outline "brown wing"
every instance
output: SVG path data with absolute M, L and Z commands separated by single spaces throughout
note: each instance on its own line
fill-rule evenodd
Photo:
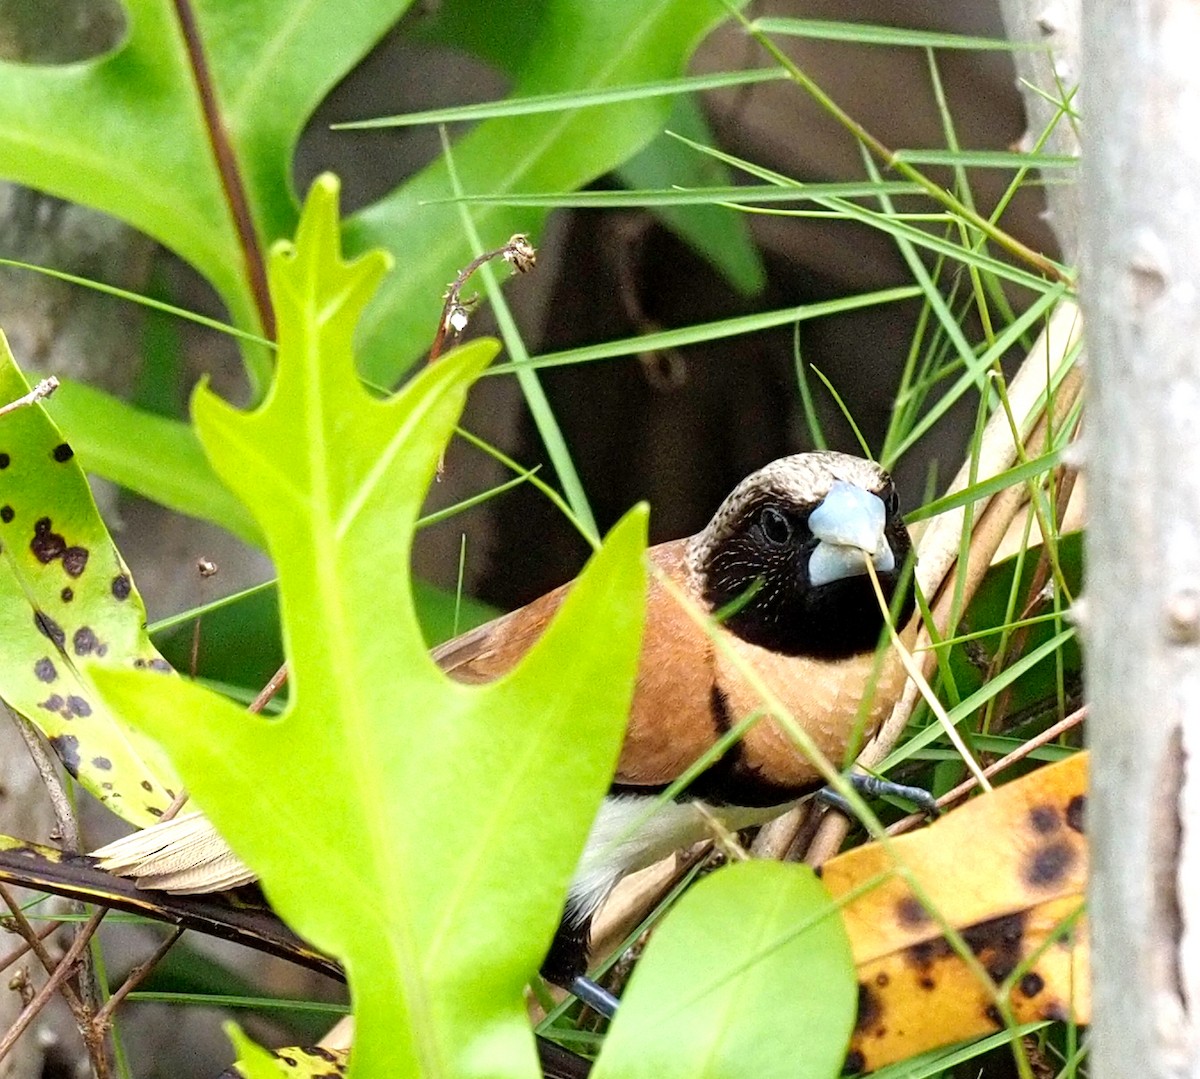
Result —
M 548 593 L 524 607 L 494 619 L 433 649 L 431 656 L 441 669 L 456 681 L 475 684 L 489 682 L 501 677 L 515 666 L 536 641 L 559 608 L 570 586 L 566 584 Z
M 652 576 L 647 597 L 646 625 L 629 724 L 614 781 L 629 785 L 659 785 L 673 782 L 711 747 L 724 731 L 723 718 L 713 694 L 713 650 L 711 640 L 680 605 Z M 657 569 L 686 594 L 695 596 L 695 585 L 685 562 L 686 539 L 653 547 L 650 554 Z
M 720 733 L 711 713 L 712 651 L 708 638 L 652 577 L 648 593 L 646 626 L 630 722 L 615 780 L 624 784 L 655 785 L 671 782 L 709 747 Z M 537 640 L 562 603 L 569 585 L 564 585 L 512 613 L 497 618 L 436 648 L 431 656 L 452 679 L 469 683 L 489 682 L 508 672 Z M 686 539 L 651 547 L 649 559 L 678 585 L 687 589 L 690 583 L 685 563 Z

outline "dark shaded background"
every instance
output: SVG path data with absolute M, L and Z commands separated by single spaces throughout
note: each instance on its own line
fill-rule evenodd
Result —
M 697 531 L 737 480 L 774 457 L 811 448 L 797 392 L 791 327 L 656 355 L 543 371 L 545 385 L 602 529 L 641 498 L 652 503 L 652 541 Z M 748 218 L 767 269 L 767 284 L 758 296 L 742 296 L 647 211 L 560 211 L 538 238 L 542 263 L 535 275 L 509 283 L 527 345 L 534 354 L 912 282 L 891 240 L 862 226 L 756 215 Z M 413 51 L 402 27 L 332 94 L 305 138 L 296 168 L 299 186 L 330 166 L 346 176 L 346 199 L 371 198 L 439 153 L 433 131 L 338 133 L 323 129 L 322 119 L 386 114 L 487 98 L 503 91 L 503 79 L 445 50 Z M 418 569 L 441 584 L 454 585 L 461 531 L 469 532 L 467 586 L 472 593 L 505 609 L 523 603 L 574 574 L 587 554 L 585 545 L 551 505 L 531 487 L 520 487 L 495 504 L 421 537 Z M 863 177 L 858 145 L 797 88 L 782 82 L 705 95 L 704 108 L 722 149 L 804 181 Z M 891 147 L 946 145 L 922 50 L 874 48 L 788 39 L 788 52 L 842 105 Z M 914 301 L 808 322 L 801 327 L 804 357 L 832 379 L 871 444 L 878 448 L 919 308 Z M 1022 134 L 1023 120 L 1011 59 L 1005 53 L 941 51 L 937 62 L 963 147 L 1008 149 Z M 999 13 L 992 3 L 755 1 L 749 13 L 860 21 L 1003 37 Z M 541 462 L 552 476 L 532 421 L 510 380 L 487 379 L 475 389 L 465 422 L 529 466 Z M 958 467 L 967 418 L 958 413 L 916 448 L 897 471 L 908 506 L 919 502 L 930 466 L 946 477 Z M 727 26 L 706 41 L 692 64 L 696 73 L 765 64 L 759 45 Z M 1036 191 L 1024 191 L 1001 223 L 1036 249 L 1053 250 Z M 857 445 L 834 402 L 818 388 L 820 415 L 833 447 L 854 451 Z M 477 454 L 451 452 L 451 471 L 466 469 L 474 489 L 504 477 Z M 980 209 L 985 213 L 1010 179 L 1006 172 L 972 174 Z M 418 9 L 406 21 L 417 26 L 426 16 Z M 480 317 L 468 334 L 489 328 Z

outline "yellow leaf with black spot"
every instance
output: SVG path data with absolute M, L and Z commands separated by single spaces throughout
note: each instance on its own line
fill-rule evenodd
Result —
M 329 1050 L 319 1047 L 287 1047 L 276 1050 L 273 1055 L 279 1075 L 285 1079 L 341 1079 L 345 1076 L 349 1053 L 345 1050 Z M 217 1079 L 253 1079 L 239 1061 L 221 1074 Z
M 1080 753 L 971 801 L 923 831 L 850 851 L 825 865 L 822 880 L 834 897 L 847 896 L 877 878 L 879 883 L 845 905 L 844 916 L 859 976 L 859 1016 L 847 1063 L 847 1074 L 874 1069 L 937 1047 L 994 1031 L 1004 1025 L 1000 994 L 1004 990 L 1015 1022 L 1039 1019 L 1090 1021 L 1087 928 L 1083 910 L 1087 871 L 1087 846 L 1084 831 L 1088 755 Z M 947 934 L 950 926 L 978 963 L 968 965 Z
M 172 672 L 145 634 L 145 608 L 98 512 L 85 475 L 67 440 L 38 404 L 0 416 L 0 553 L 0 698 L 46 735 L 68 771 L 119 816 L 138 825 L 152 824 L 170 803 L 178 783 L 165 755 L 148 737 L 123 722 L 101 701 L 80 671 L 81 664 L 98 657 L 115 666 Z M 21 398 L 30 389 L 0 333 L 0 405 Z

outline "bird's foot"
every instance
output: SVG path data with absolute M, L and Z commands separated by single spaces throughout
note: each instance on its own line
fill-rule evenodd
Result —
M 585 975 L 577 975 L 566 988 L 582 1002 L 603 1017 L 610 1020 L 614 1017 L 619 1003 L 618 998 Z
M 930 818 L 936 817 L 939 811 L 936 800 L 932 794 L 923 788 L 888 781 L 865 773 L 851 772 L 845 778 L 863 798 L 894 797 L 909 802 Z M 823 787 L 815 796 L 825 804 L 851 818 L 855 815 L 849 803 L 832 787 Z

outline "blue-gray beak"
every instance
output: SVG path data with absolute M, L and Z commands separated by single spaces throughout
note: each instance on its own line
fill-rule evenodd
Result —
M 843 481 L 836 481 L 823 501 L 809 516 L 809 529 L 819 542 L 810 559 L 809 568 L 810 581 L 814 586 L 865 573 L 865 559 L 869 557 L 878 571 L 884 574 L 895 569 L 895 558 L 885 535 L 886 511 L 883 501 L 876 495 L 857 486 Z

